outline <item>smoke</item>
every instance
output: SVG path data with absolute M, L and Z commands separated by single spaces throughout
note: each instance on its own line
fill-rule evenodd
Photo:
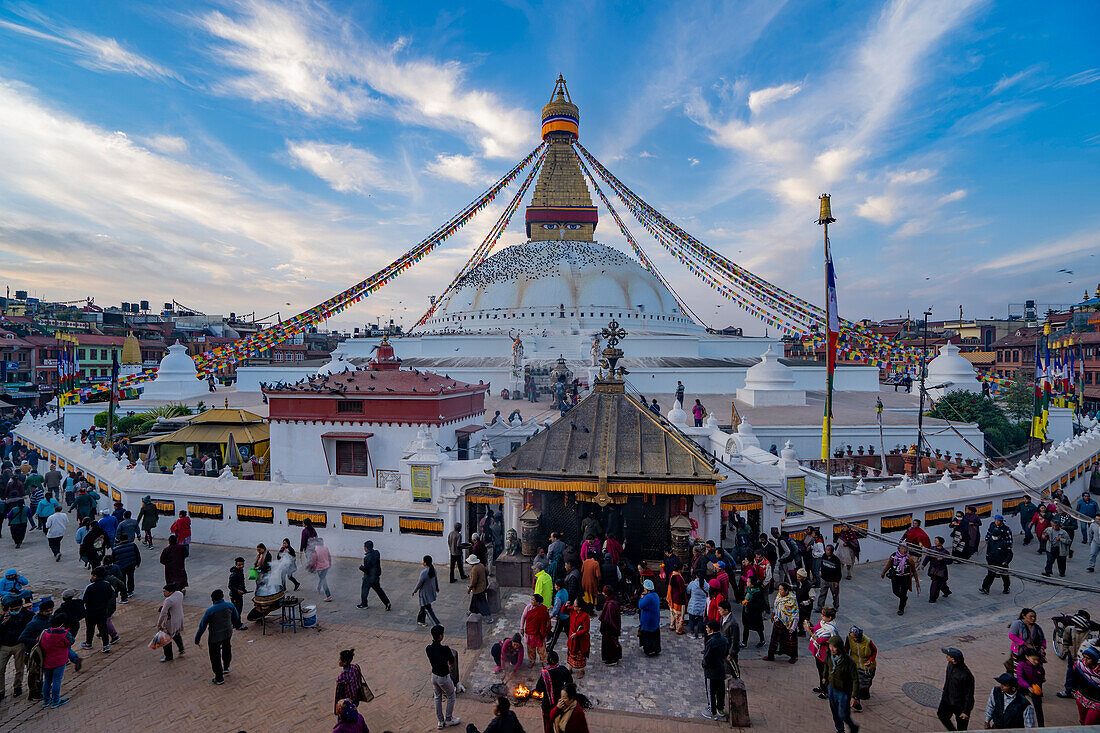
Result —
M 287 554 L 279 558 L 274 556 L 270 565 L 271 570 L 260 578 L 260 582 L 256 594 L 260 596 L 272 595 L 284 589 L 286 575 L 294 574 L 296 559 Z

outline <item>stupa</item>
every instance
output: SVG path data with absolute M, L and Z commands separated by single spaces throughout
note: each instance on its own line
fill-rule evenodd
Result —
M 159 365 L 156 378 L 145 385 L 141 397 L 141 401 L 162 401 L 169 402 L 180 401 L 198 397 L 208 392 L 205 382 L 199 381 L 197 369 L 192 357 L 188 355 L 186 348 L 177 340 L 168 350 Z
M 744 338 L 710 331 L 684 311 L 672 292 L 634 258 L 595 239 L 599 217 L 572 143 L 578 139 L 580 114 L 563 79 L 560 75 L 542 112 L 542 136 L 548 147 L 524 216 L 527 241 L 504 248 L 468 272 L 424 326 L 399 340 L 406 366 L 445 373 L 464 380 L 492 382 L 494 389 L 515 387 L 515 375 L 527 372 L 547 373 L 562 356 L 573 373 L 592 384 L 598 367 L 599 333 L 612 318 L 630 328 L 639 356 L 624 363 L 644 390 L 672 391 L 677 378 L 690 377 L 698 388 L 713 392 L 730 392 L 740 386 L 740 376 L 770 344 L 779 353 L 782 347 L 775 338 Z M 364 365 L 379 341 L 375 338 L 352 338 L 341 344 L 347 360 Z

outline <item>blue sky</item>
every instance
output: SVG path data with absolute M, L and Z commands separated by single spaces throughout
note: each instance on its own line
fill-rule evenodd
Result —
M 1094 2 L 899 2 L 579 3 L 319 3 L 250 0 L 208 3 L 0 3 L 0 265 L 8 284 L 61 300 L 92 295 L 100 302 L 176 300 L 209 312 L 298 312 L 384 266 L 464 205 L 538 143 L 538 113 L 560 71 L 581 109 L 581 141 L 638 193 L 705 242 L 785 288 L 821 303 L 820 229 L 813 224 L 819 192 L 830 191 L 837 224 L 831 229 L 842 316 L 890 317 L 934 305 L 936 315 L 1003 316 L 1009 301 L 1074 302 L 1100 282 L 1100 211 L 1095 203 L 1100 167 L 1100 61 L 1095 42 L 1100 6 Z M 391 314 L 410 323 L 472 252 L 504 205 L 499 200 L 459 235 L 335 324 L 344 326 Z M 762 327 L 698 284 L 635 225 L 640 243 L 708 325 Z M 601 213 L 598 239 L 625 247 L 609 216 Z M 501 244 L 524 239 L 515 221 Z

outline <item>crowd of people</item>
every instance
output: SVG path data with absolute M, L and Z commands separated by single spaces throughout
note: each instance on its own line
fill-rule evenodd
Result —
M 619 665 L 627 642 L 648 658 L 662 655 L 662 634 L 698 639 L 701 689 L 707 718 L 727 719 L 726 684 L 740 673 L 739 653 L 754 638 L 766 661 L 812 659 L 816 669 L 814 693 L 828 704 L 836 731 L 859 729 L 853 717 L 870 699 L 878 664 L 878 648 L 860 625 L 837 625 L 842 586 L 860 557 L 860 533 L 850 528 L 837 532 L 830 544 L 816 527 L 795 538 L 779 528 L 755 534 L 741 515 L 731 514 L 724 543 L 698 538 L 683 558 L 668 548 L 660 564 L 639 560 L 625 544 L 622 513 L 613 508 L 584 517 L 577 546 L 554 532 L 532 561 L 533 585 L 515 626 L 489 648 L 506 689 L 526 667 L 539 666 L 535 686 L 546 732 L 588 731 L 582 684 L 595 646 L 604 665 Z M 35 453 L 5 441 L 0 483 L 6 493 L 4 515 L 15 550 L 23 551 L 29 531 L 41 531 L 54 561 L 61 562 L 72 522 L 75 557 L 90 574 L 84 590 L 66 589 L 58 606 L 51 598 L 35 601 L 30 580 L 14 566 L 0 578 L 0 700 L 8 691 L 3 671 L 11 661 L 15 674 L 12 697 L 23 695 L 52 708 L 66 704 L 62 682 L 67 665 L 80 669 L 80 651 L 90 652 L 97 637 L 105 654 L 121 639 L 113 619 L 117 606 L 132 599 L 143 553 L 156 550 L 152 534 L 164 517 L 151 497 L 144 497 L 136 516 L 119 502 L 101 508 L 102 494 L 78 472 L 67 475 Z M 927 576 L 928 603 L 952 596 L 948 572 L 959 560 L 984 559 L 987 573 L 976 591 L 988 595 L 997 584 L 1008 594 L 1017 533 L 1000 514 L 985 523 L 974 507 L 966 507 L 934 538 L 915 519 L 881 570 L 904 615 L 911 593 L 921 594 L 921 575 Z M 333 558 L 308 518 L 296 543 L 284 537 L 274 553 L 260 543 L 253 561 L 235 557 L 225 590 L 215 588 L 193 638 L 196 647 L 206 638 L 214 685 L 224 685 L 232 664 L 232 632 L 244 629 L 243 597 L 300 589 L 299 564 L 316 575 L 317 593 L 332 601 L 327 575 Z M 992 678 L 983 721 L 993 728 L 1043 726 L 1046 678 L 1062 678 L 1048 669 L 1046 637 L 1033 609 L 1024 608 L 1009 631 L 1006 670 Z M 1057 490 L 1042 506 L 1025 499 L 1017 516 L 1023 548 L 1036 541 L 1045 559 L 1044 575 L 1067 574 L 1078 541 L 1087 548 L 1087 572 L 1093 572 L 1100 549 L 1100 510 L 1087 492 L 1074 502 Z M 186 653 L 184 607 L 192 530 L 186 510 L 171 518 L 168 542 L 158 550 L 165 581 L 152 646 L 167 664 Z M 441 586 L 433 556 L 425 555 L 410 594 L 417 599 L 417 623 L 432 629 L 426 652 L 439 729 L 456 725 L 457 654 L 443 643 L 445 631 L 434 608 Z M 450 582 L 467 581 L 468 610 L 490 623 L 489 576 L 505 544 L 504 519 L 491 511 L 465 543 L 460 524 L 449 535 Z M 1055 695 L 1075 700 L 1081 724 L 1100 724 L 1100 652 L 1089 612 L 1082 610 L 1067 618 L 1056 634 L 1067 651 L 1064 681 Z M 943 647 L 947 664 L 938 716 L 947 730 L 967 728 L 975 705 L 975 678 L 958 648 Z M 372 695 L 350 649 L 342 653 L 334 707 L 338 731 L 366 731 L 360 708 Z M 382 587 L 381 554 L 370 540 L 364 543 L 360 608 L 367 609 L 372 590 L 389 612 L 392 603 Z M 497 699 L 487 732 L 523 730 L 506 696 Z M 636 641 L 624 640 L 624 617 L 637 616 Z

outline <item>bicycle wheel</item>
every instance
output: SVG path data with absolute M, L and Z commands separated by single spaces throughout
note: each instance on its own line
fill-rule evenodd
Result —
M 1065 644 L 1064 639 L 1064 635 L 1065 625 L 1056 622 L 1053 635 L 1053 646 L 1058 658 L 1065 659 L 1068 653 L 1068 649 Z

